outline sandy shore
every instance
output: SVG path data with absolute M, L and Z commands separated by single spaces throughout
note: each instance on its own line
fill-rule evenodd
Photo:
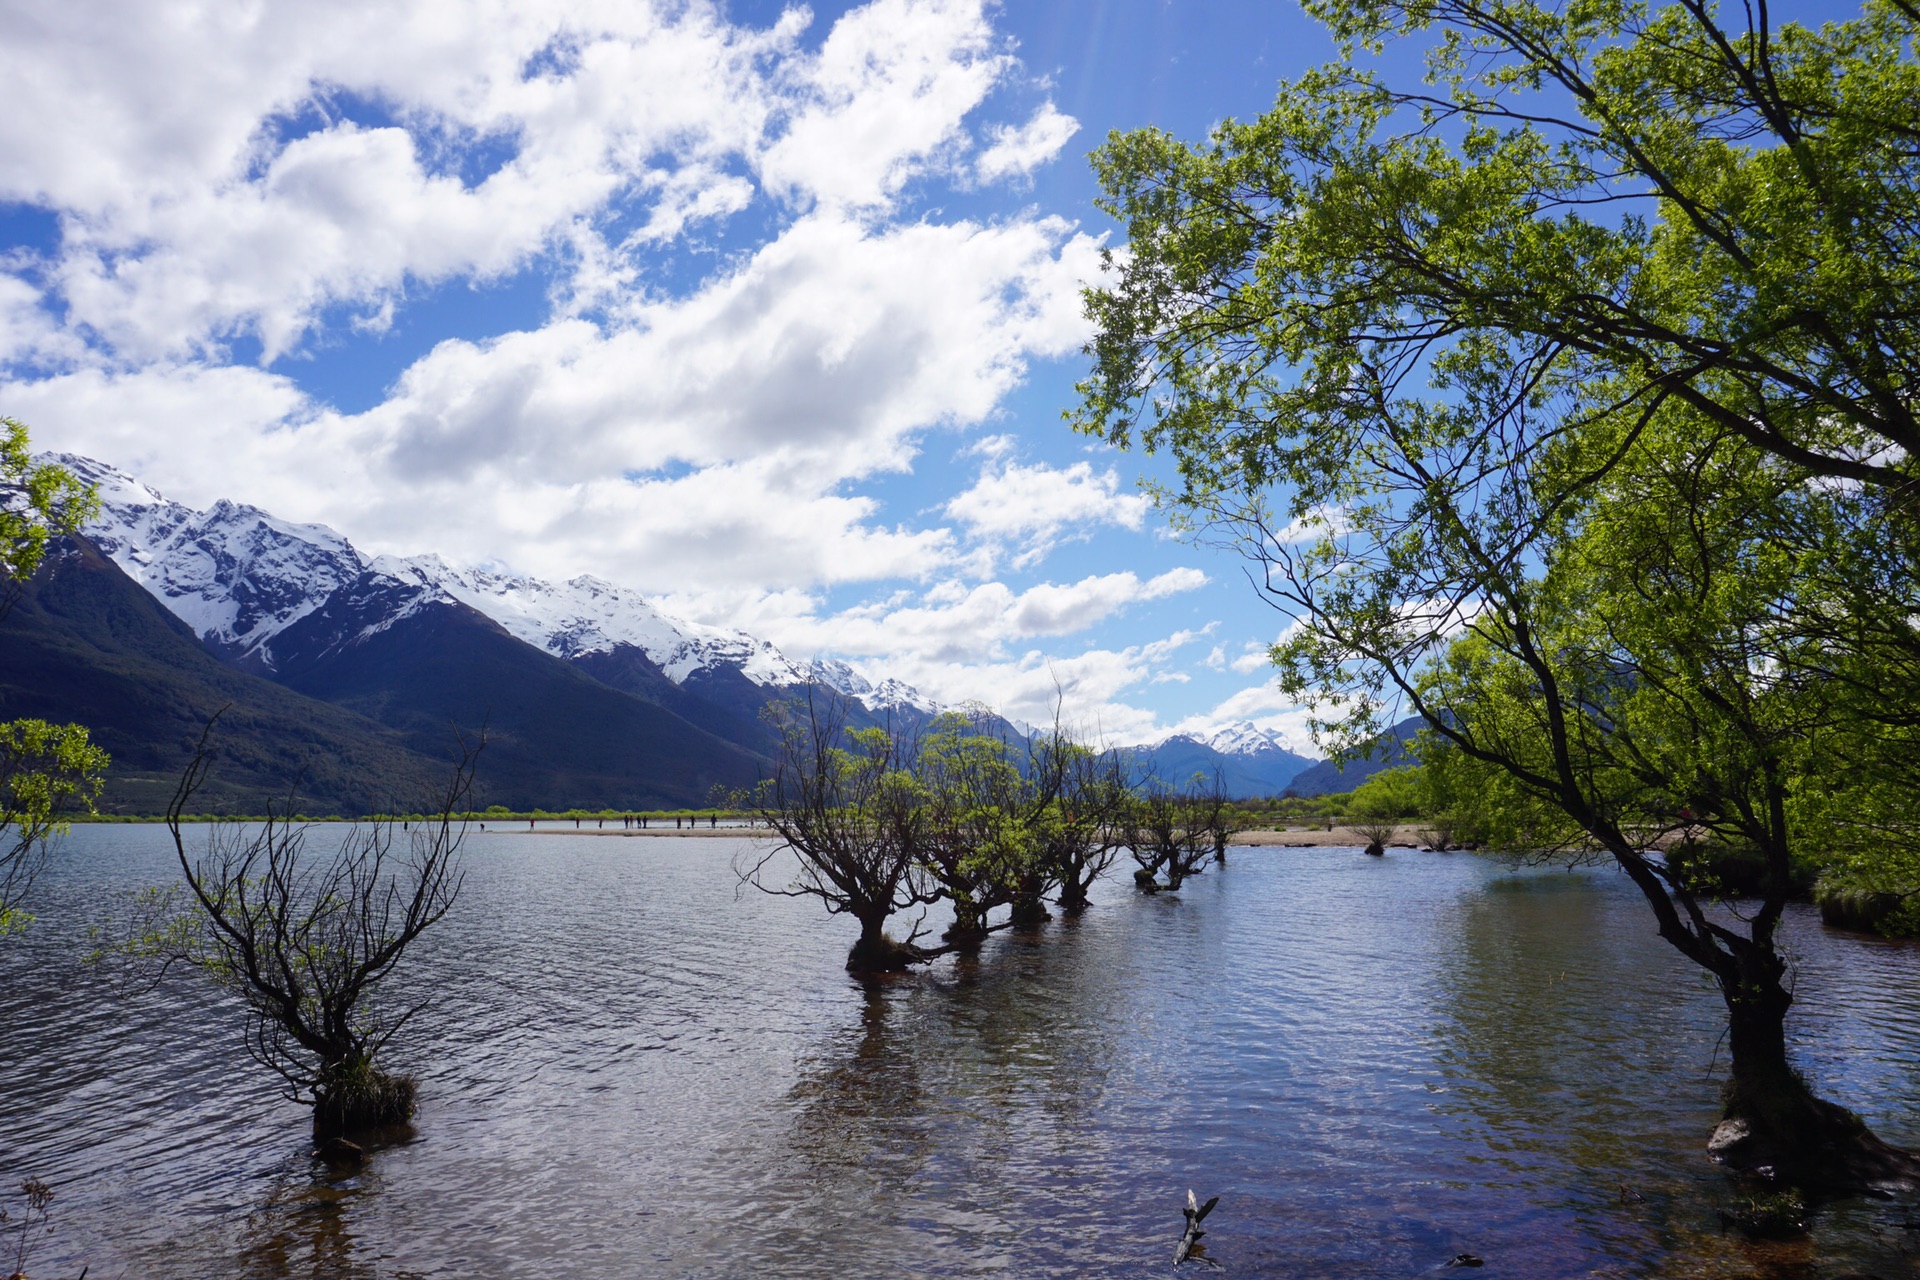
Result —
M 497 823 L 486 828 L 488 834 L 551 836 L 592 836 L 634 838 L 720 838 L 773 839 L 777 837 L 765 828 L 722 827 L 660 828 L 637 829 L 583 826 L 578 829 L 563 825 L 541 826 L 533 830 Z M 1333 829 L 1298 829 L 1283 831 L 1255 830 L 1235 834 L 1229 847 L 1363 848 L 1367 839 L 1349 828 L 1337 826 Z M 1419 847 L 1423 843 L 1415 834 L 1415 827 L 1398 827 L 1389 847 Z
M 775 838 L 773 833 L 763 827 L 751 828 L 737 826 L 665 828 L 654 826 L 644 829 L 622 828 L 614 824 L 601 829 L 586 824 L 577 830 L 569 825 L 540 826 L 532 830 L 509 821 L 505 823 L 493 823 L 485 827 L 486 834 L 533 836 L 590 836 L 636 838 Z
M 1231 839 L 1230 846 L 1328 848 L 1365 847 L 1368 839 L 1349 827 L 1337 826 L 1333 830 L 1319 829 L 1298 829 L 1283 831 L 1257 830 L 1238 833 Z M 1419 848 L 1425 844 L 1411 825 L 1397 828 L 1387 847 Z

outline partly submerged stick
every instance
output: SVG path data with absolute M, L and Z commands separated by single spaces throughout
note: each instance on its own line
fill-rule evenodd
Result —
M 1178 1265 L 1187 1260 L 1204 1233 L 1199 1225 L 1219 1201 L 1219 1196 L 1212 1197 L 1203 1205 L 1198 1203 L 1194 1192 L 1189 1188 L 1186 1207 L 1182 1210 L 1186 1221 L 1185 1231 L 1174 1255 L 1174 1264 Z

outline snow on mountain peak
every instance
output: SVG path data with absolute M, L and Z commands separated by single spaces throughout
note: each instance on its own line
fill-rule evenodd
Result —
M 100 513 L 83 531 L 126 572 L 218 650 L 272 669 L 271 639 L 367 573 L 419 589 L 404 593 L 400 614 L 370 624 L 368 635 L 435 601 L 456 600 L 490 618 L 517 638 L 568 661 L 626 644 L 639 648 L 676 684 L 703 670 L 732 668 L 757 685 L 776 687 L 819 680 L 873 708 L 909 707 L 932 714 L 939 705 L 897 679 L 874 685 L 846 663 L 834 659 L 796 665 L 771 643 L 732 629 L 670 618 L 639 593 L 588 574 L 555 584 L 489 567 L 457 567 L 436 554 L 366 557 L 328 526 L 284 521 L 254 507 L 223 499 L 202 513 L 192 510 L 109 465 L 73 454 L 48 455 L 97 489 Z
M 1250 722 L 1240 721 L 1221 726 L 1209 734 L 1190 732 L 1172 734 L 1150 745 L 1157 747 L 1176 738 L 1183 738 L 1225 755 L 1252 755 L 1275 750 L 1294 753 L 1290 742 L 1284 735 L 1260 727 Z
M 222 499 L 204 512 L 196 512 L 115 469 L 87 458 L 54 454 L 55 460 L 97 488 L 101 510 L 84 531 L 100 549 L 207 641 L 239 658 L 259 654 L 266 640 L 318 607 L 332 592 L 357 577 L 364 567 L 361 557 L 341 535 L 324 525 L 285 522 L 255 507 Z
M 1214 750 L 1227 755 L 1252 754 L 1269 750 L 1292 751 L 1290 743 L 1283 735 L 1258 727 L 1250 722 L 1240 721 L 1222 727 L 1201 741 Z

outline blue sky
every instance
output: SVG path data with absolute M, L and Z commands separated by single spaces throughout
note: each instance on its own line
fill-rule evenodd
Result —
M 225 496 L 335 527 L 368 552 L 439 553 L 552 578 L 589 573 L 653 593 L 670 612 L 767 636 L 796 657 L 836 655 L 950 701 L 972 698 L 1038 720 L 1060 684 L 1074 716 L 1128 741 L 1250 718 L 1307 744 L 1300 719 L 1268 685 L 1261 653 L 1286 621 L 1263 604 L 1233 556 L 1172 541 L 1135 486 L 1153 461 L 1115 453 L 1065 428 L 1086 335 L 1077 296 L 1115 230 L 1096 212 L 1086 152 L 1111 130 L 1155 125 L 1189 137 L 1270 103 L 1276 82 L 1332 55 L 1328 39 L 1293 6 L 1201 0 L 1105 0 L 996 6 L 968 0 L 875 0 L 870 5 L 477 0 L 312 4 L 37 0 L 0 12 L 0 59 L 12 101 L 0 124 L 0 411 L 30 423 L 37 447 L 89 453 L 195 506 Z

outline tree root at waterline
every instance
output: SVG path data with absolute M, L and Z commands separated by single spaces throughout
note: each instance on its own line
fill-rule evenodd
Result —
M 1895 1195 L 1920 1191 L 1920 1156 L 1882 1140 L 1854 1112 L 1815 1096 L 1796 1073 L 1770 1082 L 1735 1081 L 1728 1086 L 1725 1115 L 1708 1142 L 1709 1155 L 1733 1170 L 1818 1193 Z

